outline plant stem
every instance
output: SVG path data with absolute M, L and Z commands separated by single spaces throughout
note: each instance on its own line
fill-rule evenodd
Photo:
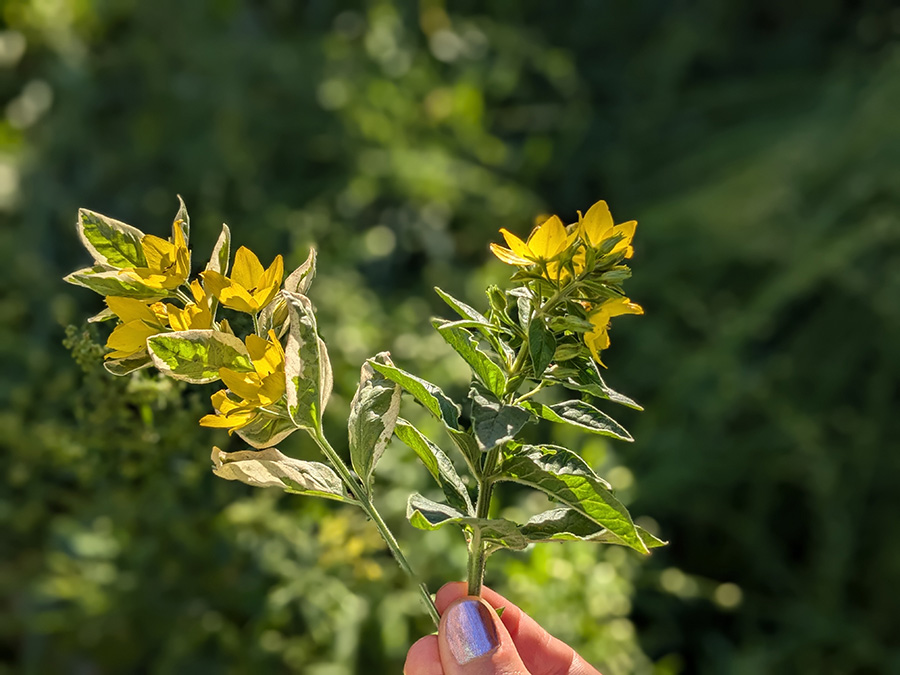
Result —
M 426 608 L 436 627 L 440 624 L 440 617 L 425 583 L 420 581 L 402 552 L 396 539 L 376 508 L 368 491 L 361 481 L 355 478 L 347 465 L 326 439 L 320 428 L 310 434 L 337 472 L 347 487 L 358 501 L 360 506 L 375 525 L 401 569 L 405 572 L 416 585 L 425 604 Z

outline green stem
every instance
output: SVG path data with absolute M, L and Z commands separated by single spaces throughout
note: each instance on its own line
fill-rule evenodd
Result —
M 429 614 L 437 627 L 440 621 L 440 617 L 425 583 L 420 581 L 402 552 L 396 539 L 376 508 L 366 487 L 357 479 L 353 475 L 349 468 L 327 440 L 321 430 L 317 429 L 311 434 L 322 451 L 336 470 L 347 487 L 358 501 L 360 506 L 375 525 L 395 559 L 402 569 L 417 586 Z
M 252 313 L 253 321 L 254 331 L 256 335 L 261 336 L 259 318 L 259 313 Z

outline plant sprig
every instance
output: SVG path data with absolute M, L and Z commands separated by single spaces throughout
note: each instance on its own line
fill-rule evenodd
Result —
M 92 211 L 80 209 L 76 229 L 95 263 L 65 278 L 104 296 L 107 307 L 89 321 L 115 321 L 104 360 L 105 369 L 119 376 L 152 366 L 168 377 L 195 384 L 221 382 L 224 386 L 212 396 L 213 413 L 201 418 L 200 425 L 223 429 L 242 438 L 252 449 L 228 453 L 212 448 L 213 473 L 259 487 L 277 487 L 289 493 L 329 499 L 362 509 L 378 530 L 400 567 L 415 581 L 435 625 L 440 620 L 427 587 L 419 581 L 373 501 L 376 465 L 394 436 L 416 453 L 440 488 L 446 501 L 436 502 L 416 493 L 409 498 L 407 515 L 412 526 L 430 531 L 452 524 L 463 529 L 469 556 L 467 575 L 470 595 L 480 595 L 487 558 L 499 549 L 523 549 L 536 542 L 575 540 L 625 545 L 643 553 L 665 543 L 637 525 L 605 481 L 573 451 L 557 446 L 527 444 L 521 434 L 526 425 L 543 419 L 622 440 L 633 440 L 624 428 L 593 404 L 597 398 L 640 409 L 635 402 L 607 386 L 598 367 L 601 352 L 608 347 L 610 318 L 644 311 L 625 296 L 620 284 L 631 275 L 624 261 L 631 257 L 635 221 L 615 226 L 605 202 L 599 202 L 568 227 L 555 215 L 536 227 L 526 241 L 501 229 L 509 248 L 490 245 L 497 258 L 517 268 L 511 289 L 487 288 L 487 316 L 438 288 L 438 295 L 461 317 L 454 321 L 434 319 L 436 332 L 469 364 L 473 378 L 467 397 L 472 423 L 462 423 L 460 406 L 435 385 L 395 365 L 386 351 L 364 362 L 348 420 L 349 466 L 324 435 L 321 419 L 334 385 L 326 344 L 319 338 L 315 310 L 307 295 L 316 273 L 316 252 L 285 278 L 281 255 L 266 268 L 248 248 L 237 249 L 231 269 L 231 232 L 225 225 L 199 278 L 191 279 L 190 218 L 181 198 L 170 237 L 166 240 Z M 562 505 L 521 523 L 491 516 L 493 487 L 504 481 L 531 486 Z M 439 420 L 471 474 L 476 490 L 471 493 L 446 452 L 400 415 L 402 391 L 407 393 Z M 285 456 L 274 446 L 296 430 L 304 430 L 322 451 L 325 462 L 302 461 Z M 553 404 L 538 402 L 537 394 L 555 386 L 577 392 L 582 397 Z M 218 314 L 224 308 L 236 314 L 231 320 Z M 245 335 L 231 326 L 253 325 Z

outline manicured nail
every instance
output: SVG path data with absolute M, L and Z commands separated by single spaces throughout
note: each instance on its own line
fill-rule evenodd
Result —
M 462 665 L 487 654 L 495 650 L 499 644 L 499 639 L 491 615 L 491 610 L 481 602 L 474 600 L 464 600 L 450 607 L 446 619 L 446 630 L 447 642 L 454 658 L 458 664 Z

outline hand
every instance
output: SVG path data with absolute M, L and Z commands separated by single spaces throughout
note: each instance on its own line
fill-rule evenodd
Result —
M 404 668 L 404 675 L 601 675 L 596 669 L 584 662 L 572 648 L 550 635 L 531 618 L 503 597 L 488 588 L 483 588 L 483 599 L 468 597 L 466 583 L 448 583 L 436 595 L 436 605 L 442 617 L 438 634 L 423 637 L 410 648 Z M 495 609 L 503 608 L 502 617 L 498 617 Z

